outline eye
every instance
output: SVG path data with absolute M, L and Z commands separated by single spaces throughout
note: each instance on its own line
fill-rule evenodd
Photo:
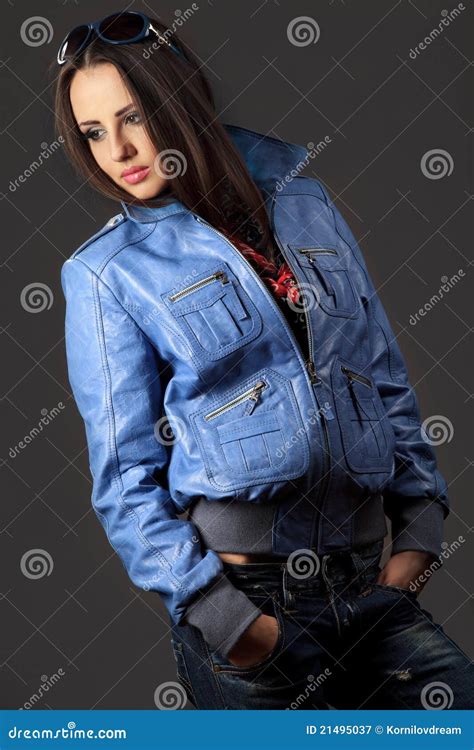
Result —
M 95 128 L 87 131 L 83 134 L 83 138 L 87 140 L 98 141 L 101 137 L 102 133 L 106 132 L 105 131 L 100 129 Z
M 136 123 L 141 121 L 141 118 L 139 113 L 135 111 L 132 111 L 125 116 L 124 121 L 126 124 L 130 122 L 132 124 L 136 124 Z M 132 117 L 132 120 L 128 119 Z

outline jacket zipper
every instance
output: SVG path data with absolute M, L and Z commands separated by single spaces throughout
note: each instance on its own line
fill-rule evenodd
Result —
M 207 277 L 168 297 L 171 302 L 175 302 L 201 288 L 219 279 L 220 279 L 222 284 L 228 283 L 228 278 L 225 272 L 219 271 Z
M 234 407 L 244 401 L 250 399 L 254 400 L 256 405 L 262 391 L 267 387 L 267 383 L 265 381 L 261 380 L 243 393 L 237 396 L 225 404 L 221 406 L 204 416 L 205 421 L 213 419 Z
M 314 530 L 316 525 L 314 519 L 316 514 L 324 505 L 329 484 L 331 472 L 331 462 L 329 433 L 326 418 L 323 411 L 323 417 L 321 420 L 325 446 L 324 459 L 324 481 L 319 493 L 318 500 L 318 506 L 314 509 L 312 528 L 312 534 L 310 540 L 310 544 L 312 543 Z M 310 318 L 305 309 L 305 315 L 307 324 L 308 340 L 309 358 L 306 365 L 310 380 L 312 384 L 317 384 L 322 382 L 317 373 L 313 359 L 312 338 L 312 331 Z M 274 230 L 275 240 L 283 257 L 285 257 L 280 243 Z M 290 263 L 287 261 L 288 265 L 294 276 L 296 278 L 294 271 Z M 271 201 L 274 206 L 274 194 Z
M 255 278 L 257 283 L 267 298 L 279 317 L 293 342 L 295 349 L 301 351 L 301 347 L 283 314 L 253 267 L 245 257 L 230 241 L 226 236 L 198 215 L 193 214 L 196 220 L 206 226 L 229 245 L 234 253 L 239 255 L 242 262 L 248 267 L 249 271 Z M 322 421 L 325 446 L 325 468 L 325 480 L 324 485 L 319 494 L 320 502 L 324 503 L 330 476 L 330 463 L 326 456 L 329 456 L 330 452 L 328 429 L 325 416 L 324 415 Z M 322 382 L 317 373 L 312 357 L 311 331 L 309 317 L 305 311 L 307 322 L 308 337 L 309 359 L 305 363 L 305 368 L 311 384 L 320 383 Z M 277 244 L 284 257 L 280 243 L 274 231 L 274 237 Z M 274 205 L 275 192 L 274 192 L 271 199 Z M 291 264 L 288 264 L 294 275 Z M 304 355 L 302 352 L 302 358 L 304 362 Z M 271 221 L 273 231 L 273 220 Z
M 323 410 L 323 418 L 321 419 L 325 450 L 324 453 L 324 481 L 322 486 L 318 495 L 318 504 L 314 511 L 312 527 L 312 533 L 309 544 L 313 544 L 314 535 L 314 531 L 316 527 L 315 518 L 316 514 L 320 512 L 324 506 L 329 485 L 332 470 L 330 446 L 329 432 L 326 417 Z M 306 364 L 311 382 L 313 384 L 317 384 L 322 382 L 318 375 L 313 361 L 312 338 L 312 331 L 310 317 L 305 311 L 307 323 L 308 338 L 309 358 Z M 275 239 L 284 258 L 285 257 L 281 245 L 274 230 Z M 273 213 L 275 202 L 275 193 L 272 194 L 272 225 L 273 223 Z M 295 275 L 291 263 L 287 262 L 294 275 Z M 319 535 L 320 529 L 319 524 L 317 529 Z
M 364 376 L 351 370 L 345 366 L 341 364 L 341 369 L 346 375 L 350 381 L 354 380 L 362 384 L 367 387 L 372 388 L 372 384 L 370 380 Z
M 306 253 L 311 254 L 332 254 L 337 255 L 337 251 L 332 249 L 326 248 L 301 248 L 297 251 L 304 254 Z
M 308 314 L 305 308 L 304 313 L 306 319 L 306 323 L 308 343 L 308 347 L 309 357 L 305 364 L 307 370 L 312 384 L 321 382 L 315 366 L 313 355 L 311 322 Z M 274 236 L 283 258 L 285 258 L 281 245 L 274 231 Z M 292 272 L 295 279 L 297 278 L 293 268 L 289 262 L 287 261 L 289 267 Z

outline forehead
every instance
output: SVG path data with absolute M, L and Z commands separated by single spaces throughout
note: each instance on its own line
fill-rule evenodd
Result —
M 102 116 L 109 116 L 129 102 L 131 97 L 116 67 L 109 63 L 103 63 L 90 68 L 86 68 L 76 71 L 71 82 L 70 91 L 70 99 L 73 113 L 77 121 L 93 119 L 100 120 Z

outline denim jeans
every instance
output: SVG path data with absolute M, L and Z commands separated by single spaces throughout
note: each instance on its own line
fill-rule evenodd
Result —
M 198 629 L 189 624 L 172 625 L 172 644 L 177 666 L 177 676 L 191 703 L 198 709 L 474 709 L 474 668 L 468 657 L 420 605 L 416 593 L 400 587 L 376 583 L 383 546 L 381 541 L 350 552 L 337 552 L 322 556 L 313 569 L 297 571 L 297 566 L 285 561 L 238 564 L 224 562 L 225 572 L 234 585 L 244 592 L 264 613 L 275 616 L 280 624 L 277 644 L 264 659 L 248 667 L 234 666 L 216 650 L 211 650 Z

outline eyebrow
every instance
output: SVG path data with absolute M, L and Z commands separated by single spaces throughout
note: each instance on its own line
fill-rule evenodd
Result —
M 116 112 L 114 116 L 117 117 L 121 116 L 123 114 L 130 109 L 134 107 L 134 103 L 130 103 Z M 100 124 L 100 121 L 96 120 L 90 120 L 86 121 L 83 121 L 77 124 L 79 126 L 85 125 Z

